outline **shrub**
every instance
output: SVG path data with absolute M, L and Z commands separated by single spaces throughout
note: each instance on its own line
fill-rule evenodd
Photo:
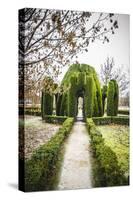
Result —
M 41 107 L 42 117 L 43 119 L 45 115 L 52 115 L 53 109 L 53 96 L 50 94 L 46 92 L 42 92 Z
M 111 120 L 112 123 L 125 125 L 129 125 L 129 117 L 127 116 L 118 116 L 120 117 L 116 116 L 114 117 L 112 117 Z
M 118 114 L 127 115 L 129 115 L 129 110 L 118 110 Z
M 95 85 L 93 78 L 89 76 L 86 76 L 86 80 L 85 91 L 85 116 L 88 117 L 92 117 L 93 111 L 94 96 L 94 83 Z
M 93 120 L 96 125 L 102 125 L 114 123 L 114 124 L 118 124 L 129 125 L 129 117 L 127 116 L 108 116 L 106 117 L 93 117 Z
M 76 108 L 75 110 L 76 106 L 77 102 L 76 103 L 76 98 L 77 84 L 76 85 L 77 77 L 76 76 L 72 76 L 70 80 L 70 88 L 68 94 L 68 116 L 71 117 L 75 117 L 76 115 Z
M 61 124 L 68 118 L 64 116 L 59 116 L 49 115 L 45 115 L 45 117 L 44 118 L 47 123 L 56 123 Z
M 29 191 L 46 190 L 50 190 L 54 189 L 53 177 L 55 177 L 59 169 L 57 167 L 57 163 L 60 158 L 59 158 L 61 147 L 65 139 L 69 133 L 72 127 L 74 119 L 73 118 L 70 118 L 66 119 L 62 126 L 59 130 L 56 135 L 52 137 L 50 141 L 44 145 L 43 145 L 36 150 L 33 154 L 30 160 L 26 160 L 25 165 L 25 191 Z
M 95 125 L 92 119 L 91 118 L 87 118 L 87 126 L 89 134 L 90 134 L 92 147 L 94 152 L 93 155 L 95 156 L 96 164 L 97 168 L 95 168 L 95 174 L 92 174 L 96 177 L 94 177 L 95 181 L 94 185 L 97 187 L 112 186 L 123 185 L 127 185 L 128 183 L 128 182 L 119 167 L 117 157 L 110 147 L 106 146 L 103 138 L 100 132 L 97 130 Z
M 102 97 L 100 85 L 98 78 L 94 69 L 94 68 L 88 65 L 84 64 L 75 64 L 71 66 L 70 66 L 69 70 L 68 70 L 63 79 L 61 85 L 63 87 L 68 88 L 68 92 L 64 91 L 64 93 L 61 98 L 59 96 L 57 103 L 58 110 L 57 115 L 67 115 L 71 117 L 76 117 L 77 113 L 77 103 L 78 97 L 83 97 L 84 101 L 84 109 L 83 113 L 87 116 L 89 117 L 94 116 L 102 116 L 103 112 L 102 103 Z
M 100 83 L 97 77 L 97 74 L 94 74 L 93 77 L 95 82 L 96 88 L 96 98 L 98 106 L 98 111 L 96 116 L 102 116 L 103 114 L 103 110 L 102 99 L 102 95 L 100 85 Z
M 61 105 L 62 99 L 62 94 L 58 93 L 56 95 L 56 115 L 59 115 L 57 116 L 61 115 L 60 112 Z
M 93 117 L 93 120 L 96 125 L 100 125 L 111 124 L 112 120 L 111 122 L 111 117 L 109 116 L 105 117 Z
M 116 116 L 118 112 L 118 95 L 119 97 L 118 90 L 118 85 L 116 81 L 117 80 L 111 80 L 108 85 L 107 94 L 107 115 L 110 116 Z
M 24 114 L 28 115 L 41 116 L 41 111 L 40 107 L 35 107 L 31 106 L 33 107 L 25 107 L 24 110 Z
M 102 99 L 103 111 L 103 115 L 105 111 L 105 101 L 107 97 L 107 86 L 105 84 L 102 89 Z

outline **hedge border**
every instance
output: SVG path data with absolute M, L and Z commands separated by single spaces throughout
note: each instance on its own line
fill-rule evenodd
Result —
M 61 124 L 69 117 L 65 116 L 59 116 L 49 115 L 45 115 L 44 118 L 45 122 L 49 123 L 53 123 L 58 124 L 56 123 Z
M 93 151 L 93 156 L 96 162 L 95 165 L 95 172 L 93 168 L 94 184 L 94 186 L 97 187 L 117 186 L 124 185 L 129 185 L 129 181 L 123 174 L 118 164 L 118 162 L 117 157 L 114 151 L 112 151 L 112 149 L 106 145 L 105 144 L 104 139 L 101 134 L 100 131 L 98 131 L 92 118 L 87 118 L 86 121 L 88 131 L 91 138 L 91 143 Z
M 72 118 L 67 118 L 64 122 L 62 126 L 59 130 L 55 136 L 53 136 L 49 142 L 39 147 L 33 154 L 30 160 L 26 160 L 25 163 L 25 191 L 28 192 L 35 191 L 54 190 L 54 184 L 53 177 L 57 177 L 56 176 L 59 170 L 58 165 L 60 154 L 61 148 L 64 142 L 64 140 L 68 135 L 73 125 L 74 119 Z
M 112 123 L 117 124 L 125 125 L 129 125 L 129 116 L 107 116 L 105 117 L 94 117 L 92 118 L 93 120 L 96 125 L 103 125 Z
M 130 111 L 128 110 L 118 110 L 118 114 L 129 115 Z

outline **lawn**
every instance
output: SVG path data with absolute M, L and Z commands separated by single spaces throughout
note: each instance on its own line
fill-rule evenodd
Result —
M 129 174 L 129 126 L 122 125 L 118 125 L 113 124 L 109 125 L 105 125 L 97 126 L 97 127 L 100 131 L 102 133 L 103 137 L 105 140 L 106 145 L 107 145 L 116 153 L 120 167 L 126 176 L 130 175 Z

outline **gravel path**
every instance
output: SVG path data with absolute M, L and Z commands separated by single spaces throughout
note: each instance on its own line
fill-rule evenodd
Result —
M 92 187 L 91 180 L 91 162 L 90 143 L 90 139 L 84 122 L 76 122 L 73 127 L 70 135 L 66 142 L 65 147 L 65 152 L 64 159 L 61 171 L 60 179 L 58 187 L 59 190 L 68 189 L 81 189 L 90 188 Z

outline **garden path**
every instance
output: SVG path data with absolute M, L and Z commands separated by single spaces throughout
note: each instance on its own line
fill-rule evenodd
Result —
M 65 144 L 65 152 L 64 159 L 61 171 L 59 183 L 58 188 L 59 190 L 68 189 L 73 189 L 90 188 L 92 187 L 91 176 L 91 157 L 90 140 L 89 136 L 87 132 L 86 126 L 84 122 L 78 121 L 79 122 L 75 122 L 75 123 L 70 134 L 70 135 Z

